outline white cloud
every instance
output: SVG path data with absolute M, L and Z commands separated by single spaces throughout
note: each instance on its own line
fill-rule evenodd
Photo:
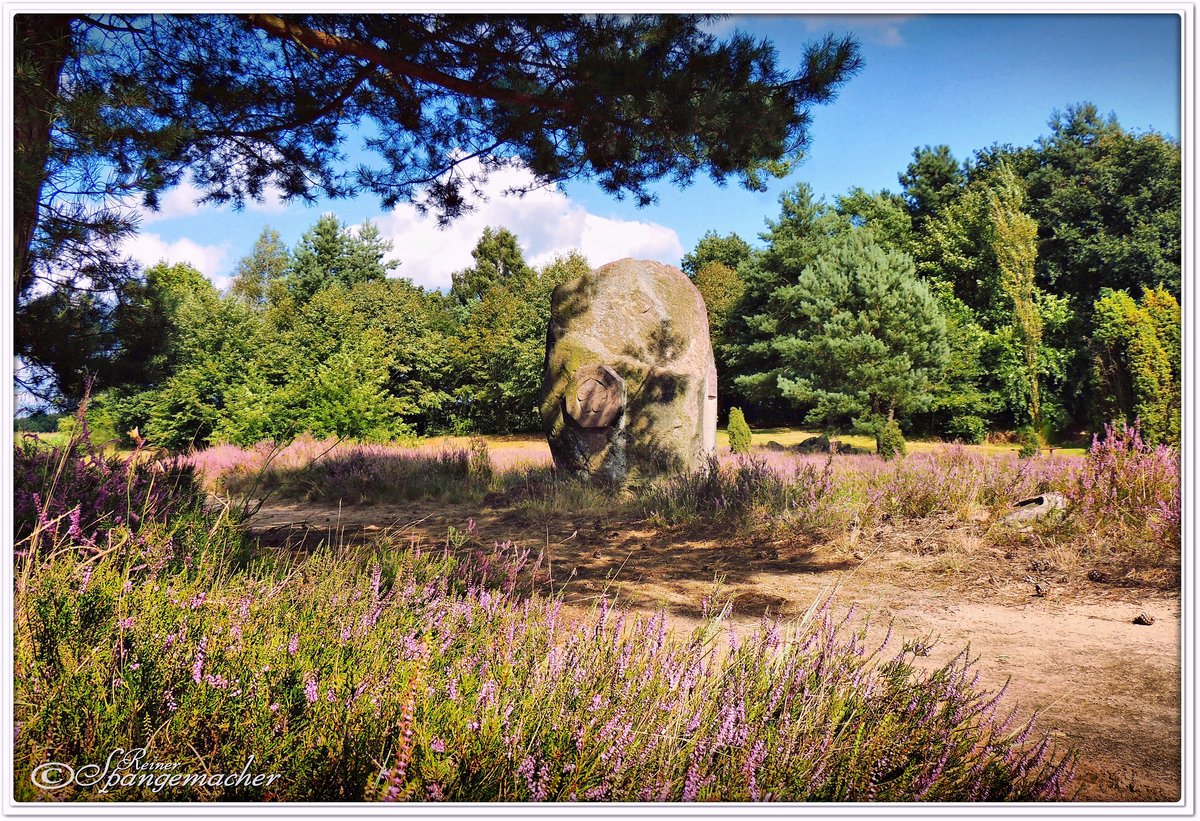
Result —
M 228 242 L 217 245 L 201 245 L 188 238 L 182 238 L 173 242 L 167 242 L 158 234 L 140 233 L 129 238 L 122 246 L 123 253 L 131 257 L 144 267 L 149 267 L 164 261 L 171 263 L 188 263 L 205 275 L 219 288 L 224 288 L 230 283 L 231 277 L 223 273 L 227 268 L 225 261 L 229 254 L 230 246 Z
M 708 20 L 700 24 L 699 28 L 706 33 L 716 37 L 726 37 L 732 34 L 738 27 L 740 21 L 737 17 L 726 13 L 722 13 L 714 19 Z
M 421 215 L 415 206 L 405 204 L 375 220 L 382 234 L 394 243 L 393 257 L 403 263 L 396 273 L 428 287 L 449 288 L 452 273 L 472 265 L 471 251 L 486 227 L 504 227 L 517 235 L 526 260 L 537 266 L 551 261 L 556 253 L 579 249 L 594 267 L 627 256 L 677 264 L 684 250 L 677 234 L 670 228 L 653 222 L 613 219 L 593 214 L 555 188 L 539 188 L 521 196 L 503 193 L 509 189 L 533 185 L 534 177 L 524 166 L 512 166 L 494 172 L 481 189 L 487 200 L 442 230 L 432 215 Z M 478 166 L 463 168 L 466 173 L 478 170 Z
M 905 23 L 915 18 L 911 15 L 856 14 L 854 15 L 804 15 L 803 19 L 807 30 L 811 32 L 834 28 L 849 28 L 866 41 L 890 47 L 902 46 L 905 42 L 900 27 Z
M 850 30 L 864 41 L 891 47 L 903 46 L 905 42 L 900 29 L 903 24 L 916 17 L 912 15 L 894 15 L 865 13 L 849 14 L 810 14 L 796 13 L 785 16 L 802 22 L 807 32 L 823 32 L 829 30 Z M 739 27 L 754 29 L 757 15 L 752 14 L 724 16 L 701 25 L 702 31 L 720 38 L 727 38 Z M 764 15 L 767 20 L 777 15 L 773 14 Z
M 203 192 L 190 182 L 185 182 L 166 191 L 159 196 L 159 209 L 155 211 L 149 209 L 140 204 L 135 209 L 143 225 L 179 217 L 191 217 L 219 211 L 233 211 L 231 205 L 198 204 L 198 200 L 203 196 Z M 273 188 L 268 188 L 263 201 L 247 200 L 244 205 L 246 211 L 261 213 L 280 213 L 286 210 L 287 206 L 281 199 L 278 191 Z
M 159 196 L 159 208 L 156 212 L 140 204 L 136 210 L 143 225 L 180 216 L 194 215 L 203 211 L 211 210 L 211 206 L 196 205 L 195 201 L 200 195 L 200 191 L 191 185 L 186 183 L 168 190 Z

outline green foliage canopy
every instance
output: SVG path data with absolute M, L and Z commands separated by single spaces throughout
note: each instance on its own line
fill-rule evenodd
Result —
M 962 168 L 954 158 L 949 147 L 945 144 L 934 147 L 926 146 L 913 150 L 913 160 L 899 176 L 905 199 L 914 222 L 918 226 L 931 217 L 939 213 L 944 206 L 955 198 L 964 180 Z
M 725 344 L 729 324 L 745 290 L 745 284 L 736 270 L 721 262 L 709 262 L 699 269 L 693 277 L 693 282 L 705 301 L 709 322 L 710 334 L 715 348 Z
M 681 263 L 682 270 L 690 276 L 695 277 L 698 272 L 710 263 L 719 263 L 733 270 L 737 269 L 739 265 L 751 255 L 751 246 L 735 232 L 722 236 L 709 229 L 701 238 L 694 249 L 683 256 Z
M 516 235 L 507 229 L 487 227 L 471 252 L 475 263 L 472 267 L 453 273 L 450 297 L 462 305 L 468 306 L 480 301 L 492 287 L 497 285 L 513 289 L 531 284 L 533 273 L 526 263 Z
M 1102 421 L 1131 422 L 1139 418 L 1143 436 L 1149 443 L 1179 442 L 1181 429 L 1178 345 L 1179 319 L 1178 304 L 1165 288 L 1148 289 L 1139 305 L 1125 291 L 1105 289 L 1095 304 L 1093 314 L 1094 367 L 1093 376 L 1103 401 L 1100 407 Z
M 1028 175 L 1030 214 L 1039 226 L 1039 281 L 1076 301 L 1085 315 L 1104 287 L 1136 292 L 1145 285 L 1161 284 L 1178 299 L 1181 281 L 1181 154 L 1179 144 L 1155 132 L 1136 135 L 1123 130 L 1114 118 L 1101 118 L 1093 104 L 1080 104 L 1055 114 L 1050 121 L 1051 134 L 1037 143 L 1038 167 Z
M 1039 371 L 1038 354 L 1042 343 L 1043 321 L 1037 302 L 1038 294 L 1034 279 L 1037 250 L 1037 225 L 1022 209 L 1025 200 L 1023 188 L 1010 167 L 1003 165 L 997 177 L 997 182 L 989 201 L 989 213 L 992 225 L 993 243 L 1002 288 L 1013 304 L 1013 324 L 1019 338 L 1024 360 L 1029 399 L 1029 416 L 1036 431 L 1041 425 L 1041 407 L 1038 378 Z
M 511 232 L 488 229 L 477 243 L 475 257 L 481 269 L 489 263 L 492 248 L 518 249 L 510 270 L 521 274 L 488 281 L 480 294 L 465 305 L 453 296 L 418 288 L 406 279 L 381 276 L 383 246 L 364 231 L 349 232 L 327 214 L 290 251 L 282 250 L 274 233 L 267 229 L 239 267 L 240 273 L 227 294 L 220 294 L 194 267 L 159 265 L 147 271 L 143 311 L 160 319 L 142 352 L 150 355 L 139 382 L 105 390 L 91 405 L 113 418 L 109 426 L 125 432 L 137 426 L 152 443 L 178 449 L 220 442 L 248 445 L 267 439 L 286 440 L 301 433 L 366 440 L 391 440 L 438 432 L 506 432 L 534 429 L 540 422 L 535 410 L 542 374 L 550 292 L 559 283 L 580 276 L 591 267 L 579 253 L 569 253 L 536 270 L 526 265 Z M 376 275 L 354 275 L 355 247 L 376 249 L 365 257 Z M 310 293 L 295 284 L 300 266 L 312 266 L 303 280 L 316 289 Z
M 360 225 L 357 231 L 350 231 L 334 214 L 324 214 L 302 237 L 298 246 L 292 254 L 286 274 L 286 285 L 294 296 L 303 302 L 309 300 L 319 291 L 334 283 L 349 287 L 361 282 L 381 281 L 400 264 L 396 260 L 385 260 L 386 254 L 392 250 L 392 243 L 382 238 L 377 227 L 369 220 Z
M 848 227 L 849 222 L 822 201 L 815 199 L 810 185 L 801 183 L 779 196 L 780 214 L 777 220 L 768 220 L 768 230 L 759 236 L 767 246 L 753 253 L 739 268 L 738 273 L 744 284 L 742 295 L 732 310 L 732 319 L 727 325 L 726 341 L 717 350 L 719 371 L 733 375 L 731 390 L 726 392 L 731 400 L 754 404 L 760 411 L 759 416 L 785 417 L 789 408 L 780 398 L 774 373 L 779 366 L 779 355 L 772 343 L 779 330 L 779 316 L 771 303 L 777 290 L 795 282 L 803 270 L 817 258 L 834 238 Z

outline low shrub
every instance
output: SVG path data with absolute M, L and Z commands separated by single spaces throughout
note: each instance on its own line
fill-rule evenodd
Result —
M 882 425 L 876 433 L 876 450 L 878 455 L 886 460 L 890 460 L 905 456 L 907 451 L 906 444 L 899 423 L 893 419 Z
M 554 467 L 522 464 L 507 469 L 498 476 L 499 497 L 485 497 L 484 504 L 495 501 L 511 504 L 516 514 L 528 522 L 546 524 L 557 517 L 577 514 L 587 511 L 611 511 L 621 507 L 620 489 L 559 474 Z
M 662 524 L 670 525 L 699 520 L 722 519 L 734 524 L 743 522 L 758 508 L 778 510 L 788 506 L 784 495 L 785 481 L 763 458 L 756 456 L 739 456 L 724 468 L 716 457 L 710 458 L 696 471 L 651 484 L 640 497 L 640 505 L 650 518 Z
M 469 438 L 468 475 L 473 482 L 486 486 L 491 482 L 493 471 L 488 442 L 485 437 L 476 435 Z
M 751 431 L 740 408 L 732 408 L 729 413 L 729 417 L 727 429 L 730 444 L 731 452 L 735 454 L 749 454 L 752 437 Z
M 510 544 L 464 556 L 465 542 L 452 533 L 444 547 L 431 551 L 381 542 L 373 555 L 323 550 L 302 560 L 233 570 L 218 552 L 202 551 L 191 565 L 136 579 L 115 555 L 85 565 L 72 553 L 56 555 L 16 595 L 14 772 L 17 801 L 46 798 L 30 781 L 33 770 L 46 761 L 102 765 L 112 750 L 146 748 L 146 761 L 178 762 L 181 773 L 239 773 L 253 755 L 252 771 L 278 775 L 269 789 L 233 785 L 174 787 L 154 780 L 110 785 L 107 800 L 472 801 L 977 801 L 1058 799 L 1065 796 L 1074 762 L 1002 708 L 1002 694 L 978 691 L 966 653 L 927 673 L 916 667 L 911 646 L 867 645 L 865 625 L 835 617 L 828 600 L 808 619 L 786 628 L 769 622 L 739 634 L 721 610 L 688 636 L 669 630 L 663 613 L 648 617 L 621 612 L 603 598 L 587 617 L 569 620 L 559 599 L 521 591 L 541 576 L 540 564 Z M 52 793 L 57 801 L 96 801 L 96 790 L 71 785 Z
M 1018 452 L 1018 457 L 1022 459 L 1028 459 L 1038 455 L 1041 449 L 1041 444 L 1037 432 L 1033 426 L 1025 426 L 1018 430 L 1016 436 L 1015 440 L 1019 447 Z
M 1069 527 L 1076 538 L 1084 538 L 1102 550 L 1096 551 L 1111 558 L 1116 545 L 1124 562 L 1143 568 L 1178 568 L 1181 544 L 1181 468 L 1179 451 L 1167 445 L 1152 445 L 1142 437 L 1139 425 L 1106 425 L 1103 437 L 1095 436 L 1080 471 L 1065 492 L 1070 506 Z
M 947 432 L 954 440 L 968 444 L 981 444 L 986 441 L 988 434 L 987 422 L 982 418 L 970 415 L 954 417 L 947 426 Z
M 486 488 L 491 466 L 485 471 L 480 460 L 487 460 L 486 441 L 482 452 L 447 446 L 432 448 L 363 443 L 344 443 L 337 439 L 318 440 L 304 435 L 281 447 L 268 441 L 247 449 L 224 444 L 196 452 L 187 458 L 212 492 L 234 497 L 260 497 L 274 492 L 308 501 L 320 500 L 350 503 L 403 499 L 434 498 L 450 501 L 478 497 Z

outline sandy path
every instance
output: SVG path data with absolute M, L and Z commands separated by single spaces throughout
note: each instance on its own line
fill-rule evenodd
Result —
M 1038 727 L 1082 752 L 1078 783 L 1081 799 L 1108 801 L 1178 801 L 1181 781 L 1180 605 L 1178 595 L 1100 586 L 1086 590 L 1050 589 L 1045 596 L 1036 595 L 1023 566 L 977 580 L 965 572 L 949 573 L 947 563 L 915 560 L 911 552 L 878 550 L 868 555 L 784 540 L 748 541 L 743 537 L 655 531 L 632 518 L 607 520 L 566 514 L 540 518 L 508 509 L 424 503 L 343 507 L 299 503 L 270 503 L 257 512 L 251 527 L 269 544 L 361 541 L 391 529 L 435 543 L 444 540 L 449 525 L 462 529 L 469 518 L 476 519 L 479 542 L 513 541 L 550 555 L 556 587 L 570 607 L 586 608 L 604 591 L 638 611 L 666 607 L 676 627 L 689 630 L 699 615 L 699 602 L 721 580 L 721 597 L 734 597 L 734 622 L 749 629 L 765 613 L 796 616 L 835 584 L 837 605 L 870 615 L 874 631 L 893 619 L 898 636 L 938 638 L 927 663 L 940 664 L 969 644 L 986 688 L 997 689 L 1009 680 L 1007 700 L 1026 714 L 1039 711 Z M 1154 617 L 1153 625 L 1135 625 L 1132 620 L 1142 611 Z

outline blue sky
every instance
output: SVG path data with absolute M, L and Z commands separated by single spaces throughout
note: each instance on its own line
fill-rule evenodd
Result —
M 706 231 L 736 232 L 752 243 L 777 211 L 778 194 L 802 180 L 828 199 L 855 186 L 898 191 L 897 175 L 908 165 L 915 147 L 945 143 L 960 160 L 995 142 L 1027 146 L 1046 133 L 1051 112 L 1087 100 L 1134 132 L 1152 129 L 1177 138 L 1180 133 L 1180 22 L 1178 16 L 1114 14 L 1054 15 L 955 14 L 951 15 L 740 16 L 717 22 L 715 32 L 739 29 L 774 41 L 784 65 L 797 65 L 805 44 L 829 32 L 854 34 L 861 44 L 865 65 L 833 102 L 813 110 L 812 143 L 806 160 L 790 177 L 772 183 L 768 192 L 748 192 L 733 183 L 721 188 L 704 179 L 683 190 L 664 184 L 655 188 L 660 201 L 646 209 L 614 200 L 588 183 L 572 182 L 561 190 L 541 191 L 522 199 L 497 196 L 444 232 L 407 206 L 385 213 L 371 196 L 307 206 L 253 205 L 241 212 L 193 206 L 195 192 L 185 187 L 168 194 L 161 213 L 148 216 L 127 251 L 146 265 L 161 259 L 191 262 L 222 286 L 265 225 L 276 229 L 290 247 L 322 212 L 331 211 L 349 225 L 372 218 L 394 243 L 399 274 L 431 287 L 448 287 L 450 272 L 470 263 L 470 249 L 486 225 L 503 225 L 516 232 L 530 261 L 547 262 L 555 252 L 580 247 L 595 266 L 629 254 L 676 264 Z M 491 186 L 498 193 L 508 182 L 521 182 L 521 170 Z

